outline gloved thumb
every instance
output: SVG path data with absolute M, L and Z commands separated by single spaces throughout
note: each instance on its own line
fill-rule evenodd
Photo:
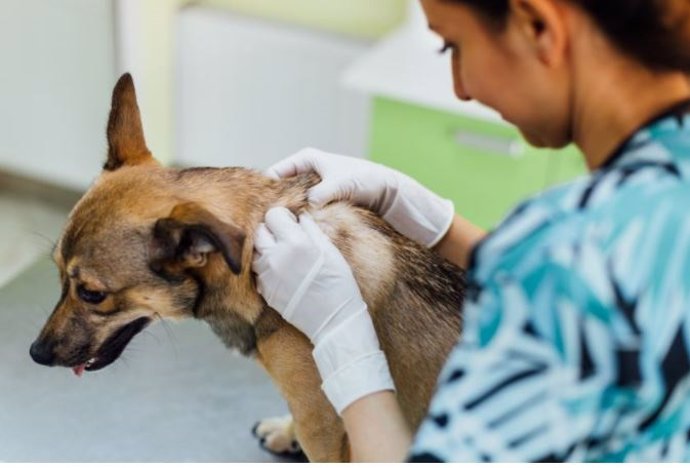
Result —
M 264 171 L 264 175 L 265 175 L 273 179 L 278 179 L 296 175 L 300 172 L 300 168 L 299 163 L 301 162 L 292 157 L 290 157 L 278 162 L 274 164 Z
M 264 171 L 264 175 L 276 179 L 294 176 L 298 174 L 311 171 L 316 171 L 318 174 L 317 164 L 313 156 L 316 150 L 310 148 L 306 148 L 274 164 Z
M 270 167 L 263 172 L 263 175 L 276 180 L 281 178 L 279 173 L 272 167 Z

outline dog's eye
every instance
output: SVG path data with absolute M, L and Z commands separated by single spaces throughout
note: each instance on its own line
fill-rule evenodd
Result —
M 104 301 L 106 297 L 106 293 L 98 291 L 94 291 L 87 289 L 83 286 L 77 286 L 77 292 L 80 298 L 84 301 L 91 304 L 98 304 Z

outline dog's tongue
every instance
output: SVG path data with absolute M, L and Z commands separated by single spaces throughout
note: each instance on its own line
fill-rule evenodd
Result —
M 77 377 L 81 377 L 86 367 L 86 364 L 82 364 L 78 366 L 74 366 L 72 369 L 74 373 Z

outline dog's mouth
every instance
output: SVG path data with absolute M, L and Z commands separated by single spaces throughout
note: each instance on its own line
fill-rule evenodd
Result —
M 73 372 L 76 376 L 80 377 L 86 369 L 91 370 L 91 367 L 99 360 L 96 358 L 91 358 L 85 363 L 75 366 L 72 367 Z
M 76 376 L 81 376 L 86 371 L 94 371 L 99 370 L 107 366 L 116 360 L 122 353 L 131 340 L 140 332 L 149 325 L 152 319 L 145 317 L 141 317 L 120 328 L 116 331 L 100 346 L 95 355 L 81 364 L 72 367 L 72 370 Z

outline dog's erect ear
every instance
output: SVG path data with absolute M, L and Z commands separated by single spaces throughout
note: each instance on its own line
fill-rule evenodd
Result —
M 151 265 L 153 270 L 160 274 L 170 277 L 179 277 L 186 270 L 203 267 L 207 262 L 209 253 L 220 252 L 233 273 L 240 274 L 242 266 L 241 259 L 245 236 L 244 232 L 236 225 L 222 222 L 196 203 L 189 202 L 175 206 L 168 218 L 159 219 L 155 224 L 154 231 L 155 254 Z
M 108 148 L 108 158 L 104 166 L 104 170 L 115 170 L 126 165 L 135 165 L 154 161 L 146 145 L 132 77 L 128 72 L 120 77 L 113 91 L 111 107 L 107 130 Z

